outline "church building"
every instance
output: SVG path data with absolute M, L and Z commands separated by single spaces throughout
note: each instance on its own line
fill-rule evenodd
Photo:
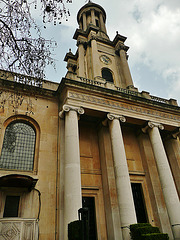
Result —
M 162 233 L 167 233 L 170 240 L 180 240 L 180 108 L 174 99 L 165 99 L 154 96 L 145 91 L 140 92 L 134 85 L 128 64 L 128 47 L 125 43 L 126 37 L 117 33 L 113 41 L 110 40 L 106 28 L 106 13 L 102 6 L 88 1 L 79 11 L 77 15 L 78 27 L 75 31 L 73 38 L 77 43 L 77 53 L 68 52 L 64 59 L 67 63 L 67 75 L 58 83 L 44 80 L 40 81 L 31 77 L 5 71 L 0 71 L 0 240 L 68 240 L 68 224 L 79 219 L 78 210 L 85 207 L 89 209 L 90 217 L 90 231 L 89 240 L 131 240 L 129 225 L 137 223 L 148 223 L 159 228 Z

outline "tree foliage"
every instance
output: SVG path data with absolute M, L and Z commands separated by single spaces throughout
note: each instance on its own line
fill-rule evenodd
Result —
M 37 24 L 31 13 L 38 8 L 40 11 L 42 18 L 42 22 L 45 28 L 47 23 L 53 23 L 55 25 L 63 20 L 63 19 L 68 20 L 68 16 L 70 15 L 69 10 L 66 9 L 66 4 L 72 2 L 72 0 L 52 0 L 1 0 L 0 3 L 0 68 L 5 70 L 14 71 L 23 74 L 29 75 L 41 79 L 45 77 L 44 70 L 47 65 L 50 64 L 54 66 L 54 61 L 52 57 L 52 52 L 56 45 L 56 41 L 44 39 L 41 35 L 41 27 L 37 25 Z

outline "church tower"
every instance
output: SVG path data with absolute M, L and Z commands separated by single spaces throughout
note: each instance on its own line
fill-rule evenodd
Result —
M 111 42 L 106 29 L 106 12 L 101 6 L 90 1 L 78 11 L 77 20 L 79 26 L 76 30 L 73 38 L 77 41 L 77 51 L 74 55 L 70 50 L 63 59 L 67 62 L 67 74 L 60 84 L 61 94 L 61 118 L 65 118 L 65 142 L 64 200 L 64 240 L 66 240 L 67 230 L 67 224 L 77 218 L 77 210 L 82 207 L 84 202 L 86 207 L 90 204 L 95 217 L 94 227 L 92 239 L 119 240 L 130 240 L 129 225 L 139 222 L 147 222 L 159 226 L 163 232 L 168 232 L 170 239 L 179 239 L 180 231 L 179 223 L 180 219 L 174 208 L 180 209 L 179 200 L 177 192 L 179 188 L 178 175 L 170 170 L 169 164 L 172 164 L 172 153 L 168 147 L 165 151 L 164 143 L 167 148 L 169 143 L 169 137 L 173 132 L 178 132 L 177 123 L 172 124 L 171 115 L 167 114 L 167 110 L 179 111 L 176 100 L 172 99 L 167 100 L 153 96 L 144 91 L 140 92 L 134 86 L 128 64 L 128 57 L 127 52 L 129 47 L 125 45 L 126 38 L 117 32 L 115 38 Z M 166 206 L 162 213 L 159 209 L 164 207 L 158 191 L 163 195 Z M 71 144 L 66 132 L 73 133 L 77 129 Z M 171 193 L 174 199 L 174 203 L 169 203 Z M 157 181 L 159 181 L 159 187 L 155 190 Z M 169 221 L 174 227 L 170 228 Z M 70 147 L 74 152 L 70 154 Z M 180 145 L 176 140 L 175 144 Z M 77 151 L 80 146 L 80 153 Z M 163 187 L 168 183 L 168 187 Z
M 94 80 L 99 80 L 106 83 L 110 87 L 114 86 L 122 88 L 126 88 L 136 90 L 134 87 L 127 60 L 128 58 L 127 52 L 129 47 L 127 47 L 124 43 L 127 38 L 117 33 L 113 41 L 109 39 L 106 28 L 106 14 L 104 10 L 100 5 L 90 2 L 86 3 L 79 11 L 77 15 L 77 19 L 79 26 L 74 35 L 74 39 L 77 40 L 77 44 L 78 48 L 76 55 L 69 53 L 66 55 L 65 59 L 68 63 L 68 71 L 70 72 L 67 77 L 73 72 L 77 77 L 81 77 Z

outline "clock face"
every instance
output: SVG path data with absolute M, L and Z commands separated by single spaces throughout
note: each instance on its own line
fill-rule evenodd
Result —
M 111 63 L 111 59 L 107 56 L 106 55 L 102 55 L 101 54 L 100 59 L 104 64 L 110 64 Z

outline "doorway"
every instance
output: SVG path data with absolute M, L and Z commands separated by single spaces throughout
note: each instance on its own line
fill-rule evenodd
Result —
M 140 223 L 147 223 L 148 221 L 146 208 L 144 198 L 142 187 L 141 183 L 131 183 L 132 190 L 134 202 L 136 212 L 137 222 Z
M 95 197 L 82 197 L 82 204 L 83 208 L 88 208 L 89 210 L 89 240 L 97 240 L 97 232 L 96 219 L 95 202 Z

